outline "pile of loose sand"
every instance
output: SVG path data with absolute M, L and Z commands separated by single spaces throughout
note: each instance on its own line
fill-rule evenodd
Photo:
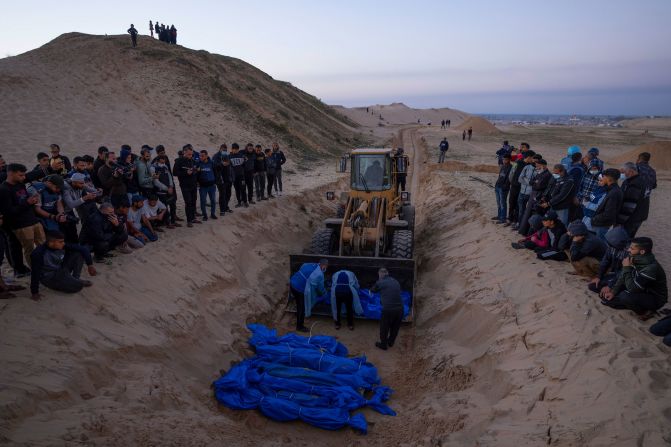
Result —
M 471 126 L 474 134 L 494 135 L 502 133 L 501 131 L 489 121 L 481 117 L 476 116 L 472 116 L 467 118 L 463 123 L 456 127 L 456 130 L 468 130 Z
M 638 155 L 642 152 L 647 152 L 651 154 L 651 158 L 650 165 L 657 170 L 671 170 L 671 141 L 657 141 L 642 145 L 615 158 L 610 162 L 617 163 L 636 162 Z

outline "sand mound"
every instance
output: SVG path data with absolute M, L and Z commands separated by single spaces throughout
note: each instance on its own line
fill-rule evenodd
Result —
M 610 162 L 617 163 L 635 162 L 641 152 L 649 152 L 651 155 L 650 165 L 657 170 L 671 170 L 671 141 L 657 141 L 642 145 L 615 158 Z
M 418 119 L 422 125 L 432 122 L 432 125 L 440 127 L 440 122 L 447 119 L 451 120 L 451 126 L 454 127 L 461 123 L 470 116 L 466 113 L 455 109 L 445 108 L 436 108 L 422 109 L 412 108 L 402 103 L 393 103 L 388 105 L 381 105 L 379 104 L 361 107 L 349 108 L 338 106 L 333 106 L 337 111 L 363 126 L 377 126 L 379 123 L 399 125 L 406 124 L 416 124 Z M 382 121 L 378 118 L 382 115 Z
M 671 129 L 671 117 L 660 117 L 658 118 L 641 118 L 624 120 L 619 123 L 624 127 L 628 128 L 646 130 L 646 129 L 653 130 L 667 130 Z
M 188 142 L 199 148 L 213 148 L 224 142 L 271 142 L 276 139 L 285 147 L 290 144 L 303 151 L 339 150 L 355 144 L 355 124 L 315 98 L 285 82 L 278 81 L 241 60 L 161 43 L 157 40 L 141 36 L 136 50 L 130 47 L 128 36 L 95 36 L 72 33 L 63 35 L 42 47 L 18 56 L 0 60 L 0 125 L 3 137 L 3 156 L 8 160 L 35 163 L 34 154 L 54 142 L 59 143 L 66 155 L 73 156 L 85 151 L 94 152 L 101 144 L 116 148 L 125 143 L 134 146 L 164 144 L 171 153 Z
M 487 120 L 481 117 L 471 116 L 456 128 L 458 130 L 466 130 L 472 126 L 474 134 L 478 134 L 491 135 L 500 134 L 501 132 L 497 127 Z

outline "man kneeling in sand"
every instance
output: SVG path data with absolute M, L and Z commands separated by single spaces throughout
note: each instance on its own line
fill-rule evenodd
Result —
M 580 221 L 576 221 L 569 224 L 567 233 L 563 238 L 570 239 L 570 244 L 566 242 L 569 246 L 566 253 L 570 262 L 574 269 L 570 274 L 584 276 L 592 278 L 599 272 L 599 265 L 607 250 L 606 243 L 596 235 L 589 232 L 585 224 Z
M 91 281 L 79 279 L 84 262 L 91 277 L 97 274 L 89 249 L 81 245 L 65 243 L 64 234 L 58 231 L 49 231 L 46 235 L 46 242 L 35 249 L 31 255 L 32 266 L 31 285 L 32 300 L 41 300 L 39 289 L 40 283 L 51 289 L 67 293 L 77 293 L 84 287 L 88 287 L 92 285 Z
M 618 309 L 629 309 L 643 317 L 651 316 L 652 312 L 656 311 L 666 304 L 668 297 L 668 292 L 665 272 L 652 253 L 653 241 L 645 236 L 632 239 L 629 249 L 629 257 L 622 260 L 622 269 L 612 290 L 601 292 L 602 304 Z

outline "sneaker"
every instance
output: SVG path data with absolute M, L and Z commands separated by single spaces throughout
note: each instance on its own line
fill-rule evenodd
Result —
M 167 229 L 174 229 L 177 227 L 173 224 L 168 224 L 167 227 Z
M 394 343 L 394 342 L 389 341 L 387 344 L 387 345 L 389 348 L 393 347 Z
M 155 232 L 157 232 L 162 233 L 166 231 L 162 229 L 163 228 L 158 227 L 156 229 L 155 227 Z
M 305 333 L 310 332 L 308 328 L 304 326 L 301 327 L 296 329 L 296 331 L 303 332 Z
M 192 228 L 193 227 L 193 223 L 192 222 L 188 222 L 187 225 L 188 228 Z
M 246 208 L 250 207 L 249 206 L 249 205 L 246 201 L 244 204 L 245 209 Z
M 208 219 L 207 215 L 204 215 L 202 218 L 203 221 L 207 221 Z M 199 222 L 193 221 L 196 223 L 201 223 Z
M 525 248 L 524 245 L 521 244 L 517 242 L 513 242 L 512 244 L 511 242 L 511 247 L 515 249 L 521 249 Z
M 497 225 L 501 225 L 506 223 L 506 221 L 500 220 L 499 220 L 495 222 Z
M 519 229 L 519 225 L 517 224 L 513 224 L 510 229 L 514 231 L 520 230 Z
M 117 248 L 118 251 L 123 254 L 130 254 L 134 251 L 126 244 L 123 245 Z
M 91 281 L 87 280 L 78 279 L 80 280 L 79 281 L 82 285 L 84 287 L 91 287 L 93 283 Z
M 493 217 L 489 220 L 495 221 L 500 219 L 499 218 L 498 216 L 497 216 Z
M 252 205 L 256 204 L 256 202 L 252 200 L 248 202 L 248 203 Z
M 335 329 L 338 330 L 342 329 L 341 328 L 341 325 L 336 323 L 335 325 Z
M 185 220 L 179 217 L 175 217 L 175 221 L 183 221 Z
M 387 345 L 384 344 L 380 342 L 375 342 L 375 346 L 380 349 L 383 350 L 387 350 Z
M 235 208 L 238 208 L 242 206 L 242 204 L 241 203 L 237 203 L 235 206 Z
M 224 215 L 225 217 L 225 211 L 221 211 L 219 215 L 223 217 Z
M 267 197 L 270 198 L 274 199 L 275 197 L 275 196 L 271 194 Z
M 202 221 L 198 220 L 199 219 L 195 219 L 191 222 L 197 224 L 202 224 Z M 207 219 L 207 217 L 204 218 Z
M 175 227 L 182 227 L 182 225 L 178 223 L 173 223 L 172 225 Z
M 219 218 L 214 214 L 213 213 L 210 217 L 211 219 L 216 220 Z
M 29 270 L 26 271 L 18 273 L 15 274 L 15 278 L 21 278 L 30 277 L 31 275 L 31 271 Z

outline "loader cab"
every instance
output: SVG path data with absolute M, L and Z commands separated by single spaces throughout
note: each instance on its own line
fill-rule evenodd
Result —
M 372 191 L 385 191 L 391 189 L 393 185 L 392 164 L 392 160 L 389 150 L 381 149 L 369 149 L 367 150 L 354 150 L 351 154 L 351 182 L 350 186 L 352 190 L 369 192 Z

